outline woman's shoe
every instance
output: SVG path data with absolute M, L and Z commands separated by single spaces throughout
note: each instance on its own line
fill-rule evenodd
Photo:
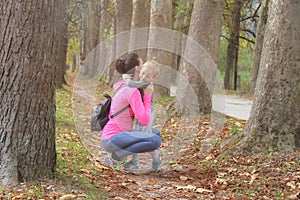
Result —
M 124 164 L 124 170 L 127 171 L 135 171 L 139 168 L 137 164 L 133 162 L 135 161 L 132 160 L 128 161 L 128 162 Z
M 154 172 L 158 172 L 159 171 L 161 167 L 163 162 L 162 161 L 160 158 L 159 160 L 155 161 L 152 162 L 152 166 L 151 171 Z
M 119 170 L 120 168 L 119 163 L 118 165 L 118 161 L 114 160 L 111 156 L 110 154 L 109 154 L 105 156 L 104 159 L 104 163 L 110 167 L 114 170 Z

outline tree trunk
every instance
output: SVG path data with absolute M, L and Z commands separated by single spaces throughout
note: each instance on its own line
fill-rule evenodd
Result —
M 143 60 L 145 61 L 147 57 L 147 48 L 146 48 L 148 43 L 149 29 L 148 29 L 150 21 L 150 0 L 134 0 L 133 3 L 133 11 L 131 27 L 130 42 L 129 48 L 131 52 L 134 52 L 140 55 Z M 143 49 L 139 49 L 139 47 L 146 47 Z M 140 28 L 145 28 L 141 30 Z
M 260 152 L 276 151 L 287 152 L 295 150 L 295 148 L 300 148 L 300 78 L 300 45 L 299 41 L 300 35 L 300 25 L 299 21 L 300 15 L 300 1 L 288 0 L 283 3 L 279 0 L 269 1 L 269 16 L 266 26 L 262 56 L 254 97 L 254 101 L 248 122 L 243 133 L 238 137 L 232 139 L 227 147 L 230 148 L 230 152 L 245 153 L 250 153 L 252 154 Z
M 76 70 L 77 66 L 77 54 L 75 53 L 76 54 L 72 54 L 72 72 L 73 74 Z
M 131 29 L 132 13 L 133 8 L 132 1 L 133 0 L 114 0 L 114 3 L 116 15 L 116 33 L 119 34 L 125 31 L 129 31 Z M 127 41 L 123 40 L 118 40 L 118 37 L 116 37 L 116 54 L 117 56 L 121 56 L 123 54 L 128 52 L 129 48 L 129 44 L 128 42 L 130 38 L 129 39 L 129 36 Z
M 164 28 L 170 30 L 172 29 L 172 1 L 170 0 L 160 1 L 162 0 L 151 0 L 150 23 L 149 42 L 148 40 L 149 48 L 147 58 L 147 60 L 151 60 L 155 59 L 159 63 L 167 66 L 171 66 L 172 60 L 172 54 L 162 49 L 154 48 L 158 42 L 163 42 L 166 46 L 172 43 L 172 37 L 162 37 L 159 30 L 158 32 L 155 28 Z M 168 88 L 161 85 L 156 85 L 155 92 L 155 96 L 159 97 L 160 96 L 169 94 Z M 164 38 L 164 41 L 161 41 L 162 38 Z M 166 73 L 161 75 L 166 76 Z
M 80 72 L 85 75 L 94 76 L 96 73 L 99 62 L 98 63 L 99 59 L 95 58 L 91 59 L 90 56 L 88 61 L 87 58 L 88 56 L 93 50 L 96 51 L 99 49 L 95 48 L 99 41 L 98 42 L 99 37 L 100 21 L 100 4 L 101 3 L 96 0 L 91 0 L 93 1 L 87 1 L 86 4 L 86 10 L 84 10 L 82 15 L 83 31 L 83 42 L 81 43 L 83 46 L 83 51 L 82 49 L 83 54 L 83 58 L 85 63 L 84 67 L 81 68 Z M 93 52 L 94 57 L 95 56 L 100 52 Z
M 16 185 L 19 181 L 29 181 L 34 180 L 40 177 L 51 177 L 55 171 L 56 160 L 55 143 L 55 80 L 54 76 L 55 72 L 54 57 L 56 48 L 53 41 L 55 26 L 55 2 L 50 0 L 38 1 L 21 1 L 7 0 L 0 3 L 1 16 L 0 31 L 0 44 L 1 48 L 0 55 L 0 109 L 1 107 L 0 117 L 0 186 Z
M 109 10 L 112 9 L 112 3 L 108 0 L 101 0 L 100 26 L 100 31 L 99 37 L 100 45 L 98 45 L 99 51 L 100 51 L 98 55 L 99 57 L 99 64 L 98 68 L 100 68 L 100 73 L 104 73 L 104 69 L 107 69 L 108 65 L 109 53 L 109 48 L 111 48 L 111 46 L 106 44 L 109 39 L 110 35 L 109 29 L 110 31 L 112 24 L 113 26 L 113 22 L 111 22 L 111 18 L 112 18 L 110 15 Z
M 68 44 L 68 37 L 67 24 L 66 19 L 67 21 L 66 10 L 68 2 L 66 1 L 58 1 L 56 5 L 56 12 L 57 10 L 56 18 L 55 41 L 56 42 L 58 43 L 54 45 L 57 46 L 56 53 L 56 63 L 57 67 L 56 74 L 56 88 L 62 88 L 63 84 L 67 84 L 67 83 L 64 76 L 66 73 L 67 68 L 66 65 L 67 48 Z
M 176 4 L 175 2 L 177 8 L 175 9 L 174 6 L 174 2 L 173 5 L 173 9 L 176 12 L 173 15 L 175 19 L 173 25 L 173 29 L 177 31 L 181 32 L 185 35 L 189 34 L 188 33 L 191 17 L 193 6 L 193 1 L 191 0 L 177 0 Z M 174 45 L 174 52 L 180 52 L 180 54 L 178 55 L 173 55 L 172 61 L 172 65 L 177 72 L 180 64 L 181 55 L 183 54 L 184 50 L 184 45 L 185 45 L 182 41 L 182 37 L 177 37 L 178 43 L 178 45 Z M 175 79 L 173 83 L 177 82 L 176 81 Z
M 250 94 L 253 95 L 255 90 L 256 84 L 259 68 L 261 58 L 261 54 L 262 50 L 264 37 L 265 31 L 265 27 L 267 22 L 268 14 L 268 8 L 269 0 L 263 0 L 261 8 L 260 17 L 256 33 L 256 37 L 255 48 L 253 59 L 252 72 L 252 77 L 250 89 Z
M 240 19 L 240 13 L 242 5 L 242 0 L 236 0 L 234 3 L 232 17 L 230 28 L 230 35 L 228 41 L 227 53 L 226 66 L 224 81 L 225 90 L 226 89 L 233 89 L 233 80 L 234 78 L 236 84 L 237 68 L 236 70 L 236 65 L 234 69 L 234 64 L 237 64 L 238 54 L 239 39 Z
M 196 0 L 194 4 L 190 27 L 188 36 L 190 36 L 186 43 L 185 51 L 178 71 L 187 79 L 185 80 L 179 77 L 177 93 L 179 99 L 182 99 L 182 105 L 176 107 L 186 107 L 188 113 L 192 113 L 198 111 L 201 113 L 211 113 L 212 104 L 211 103 L 212 90 L 214 85 L 214 80 L 218 62 L 218 57 L 220 45 L 221 26 L 223 7 L 223 2 L 218 0 L 213 0 L 209 1 L 203 0 Z M 197 99 L 193 100 L 193 92 Z M 190 91 L 189 87 L 192 87 L 192 92 L 187 92 Z

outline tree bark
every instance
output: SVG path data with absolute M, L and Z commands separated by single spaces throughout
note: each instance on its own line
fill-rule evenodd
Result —
M 94 47 L 98 46 L 99 40 L 100 18 L 100 7 L 101 3 L 96 0 L 91 0 L 93 1 L 87 1 L 86 4 L 86 10 L 83 10 L 82 17 L 83 28 L 82 45 L 82 57 L 85 63 L 81 69 L 80 72 L 81 74 L 91 76 L 91 77 L 95 75 L 96 73 L 99 62 L 99 61 L 100 60 L 95 57 L 91 59 L 91 56 L 96 56 L 100 53 L 98 52 L 92 52 L 94 50 L 94 51 L 98 51 L 98 49 Z M 87 61 L 88 54 L 89 56 L 90 56 L 88 60 Z M 91 51 L 93 55 L 90 55 Z
M 119 34 L 125 31 L 129 31 L 131 29 L 132 13 L 133 8 L 132 1 L 133 0 L 114 0 L 114 3 L 116 15 L 116 33 Z M 123 52 L 128 52 L 129 48 L 129 44 L 128 42 L 130 38 L 128 36 L 128 40 L 126 41 L 122 40 L 118 40 L 118 37 L 116 37 L 116 55 L 119 56 L 120 56 L 125 53 Z
M 267 22 L 268 14 L 268 8 L 269 0 L 263 0 L 261 8 L 260 17 L 256 33 L 255 51 L 254 52 L 252 70 L 252 77 L 250 89 L 249 93 L 252 95 L 254 94 L 254 89 L 255 91 L 256 84 L 259 68 L 261 58 L 261 54 L 262 50 L 264 37 L 265 31 L 265 27 Z
M 240 25 L 240 13 L 242 6 L 243 1 L 241 0 L 236 0 L 234 3 L 230 28 L 230 35 L 228 41 L 227 53 L 226 64 L 226 68 L 225 72 L 224 83 L 225 89 L 233 89 L 233 80 L 237 81 L 236 80 L 236 70 L 238 69 L 234 68 L 234 66 L 235 62 L 236 64 L 238 63 L 237 58 L 238 60 L 238 53 Z
M 189 38 L 186 43 L 185 51 L 178 71 L 184 76 L 186 80 L 178 79 L 178 87 L 176 95 L 182 100 L 182 106 L 186 107 L 187 113 L 191 112 L 192 113 L 197 111 L 193 108 L 199 108 L 199 113 L 211 113 L 212 104 L 211 103 L 212 90 L 214 85 L 214 80 L 218 62 L 218 57 L 220 45 L 221 26 L 223 7 L 224 5 L 222 1 L 214 0 L 209 1 L 201 0 L 195 0 L 193 10 L 189 32 Z M 192 99 L 192 92 L 188 92 L 190 86 L 198 99 L 194 101 L 196 105 L 192 105 L 191 101 Z
M 172 1 L 170 0 L 160 1 L 162 0 L 151 0 L 150 21 L 150 26 L 149 39 L 148 44 L 149 48 L 147 56 L 147 60 L 155 60 L 162 65 L 171 66 L 172 60 L 172 53 L 170 53 L 161 49 L 155 48 L 157 42 L 163 42 L 166 46 L 172 43 L 171 37 L 162 37 L 160 34 L 160 31 L 155 30 L 155 28 L 164 28 L 168 30 L 172 30 Z M 168 95 L 169 93 L 168 88 L 162 85 L 156 85 L 155 92 L 155 96 L 160 97 L 158 96 Z M 168 74 L 162 74 L 162 76 L 166 76 Z M 164 42 L 160 39 L 164 38 Z
M 37 1 L 21 1 L 7 0 L 0 3 L 1 16 L 0 31 L 0 45 L 1 49 L 0 54 L 0 102 L 1 106 L 0 119 L 0 186 L 7 186 L 16 184 L 20 181 L 29 181 L 34 180 L 40 177 L 52 177 L 55 171 L 56 160 L 55 143 L 55 70 L 54 56 L 56 47 L 54 46 L 55 14 L 55 2 L 51 0 Z
M 283 3 L 279 0 L 269 1 L 269 10 L 265 33 L 262 55 L 253 105 L 248 122 L 244 130 L 243 134 L 232 139 L 224 148 L 231 148 L 229 152 L 236 153 L 247 153 L 251 154 L 274 151 L 287 152 L 293 151 L 300 146 L 300 62 L 300 44 L 299 40 L 300 36 L 300 25 L 299 21 L 300 15 L 299 11 L 300 7 L 300 1 L 288 0 Z
M 142 46 L 147 47 L 147 45 L 149 33 L 150 13 L 150 0 L 134 0 L 133 3 L 133 11 L 131 27 L 130 42 L 129 48 L 131 52 L 134 52 L 140 55 L 143 60 L 145 61 L 147 57 L 147 48 L 141 49 L 138 48 Z M 139 33 L 143 34 L 142 37 Z M 143 29 L 141 31 L 141 28 L 145 28 Z M 135 30 L 138 29 L 138 31 Z

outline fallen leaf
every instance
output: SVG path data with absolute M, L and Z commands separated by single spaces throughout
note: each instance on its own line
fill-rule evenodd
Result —
M 213 191 L 202 188 L 197 188 L 196 191 L 198 193 L 212 193 Z
M 176 185 L 177 190 L 185 190 L 192 191 L 196 190 L 196 186 L 189 185 L 185 186 L 182 186 Z
M 257 174 L 253 174 L 252 176 L 251 174 L 251 179 L 249 183 L 251 185 L 257 177 L 259 175 Z
M 155 180 L 153 179 L 149 179 L 148 182 L 150 184 L 155 184 Z
M 226 185 L 227 184 L 227 180 L 226 179 L 216 178 L 215 184 L 222 184 Z
M 85 173 L 86 174 L 90 174 L 90 171 L 86 169 L 81 169 L 78 171 Z
M 288 199 L 299 199 L 300 197 L 300 191 L 299 191 L 295 194 L 293 194 L 288 197 Z
M 290 189 L 294 189 L 292 190 L 296 189 L 295 181 L 290 181 L 292 182 L 288 182 L 286 185 L 290 187 L 292 188 Z
M 188 177 L 184 176 L 180 176 L 180 180 L 184 181 L 188 180 Z
M 61 200 L 69 200 L 76 199 L 77 196 L 70 194 L 66 194 L 68 195 L 65 195 L 59 198 Z
M 212 157 L 214 156 L 210 155 L 206 157 L 205 156 L 205 160 L 212 160 L 214 158 Z

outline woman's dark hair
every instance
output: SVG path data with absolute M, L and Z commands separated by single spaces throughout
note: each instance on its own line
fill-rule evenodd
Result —
M 117 59 L 115 65 L 117 71 L 121 74 L 127 74 L 125 73 L 132 74 L 133 76 L 135 69 L 134 71 L 135 66 L 139 66 L 140 64 L 140 56 L 138 54 L 134 53 L 130 53 L 124 58 L 126 59 Z

